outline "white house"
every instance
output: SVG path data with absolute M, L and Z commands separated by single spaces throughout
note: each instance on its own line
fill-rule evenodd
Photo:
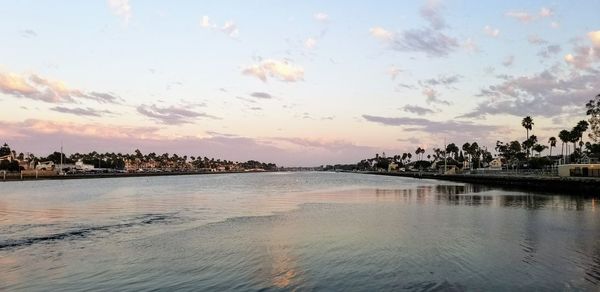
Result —
M 55 165 L 54 162 L 50 161 L 47 161 L 43 162 L 39 162 L 37 166 L 36 167 L 37 170 L 53 170 L 55 169 Z
M 494 158 L 489 164 L 489 169 L 494 170 L 501 170 L 503 165 L 502 162 L 501 158 Z

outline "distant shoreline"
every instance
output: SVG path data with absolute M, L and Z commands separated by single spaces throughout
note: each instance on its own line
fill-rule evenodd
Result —
M 445 175 L 432 173 L 402 172 L 393 173 L 389 172 L 357 172 L 363 174 L 391 176 L 405 177 L 421 179 L 432 179 L 494 186 L 527 189 L 541 191 L 574 193 L 579 192 L 585 192 L 580 195 L 586 195 L 591 194 L 596 195 L 600 194 L 600 179 L 580 177 L 565 177 L 545 176 L 523 175 L 508 175 L 486 174 L 463 174 Z
M 157 172 L 153 173 L 151 172 L 129 173 L 111 173 L 89 174 L 61 175 L 49 176 L 40 176 L 37 178 L 34 176 L 23 176 L 22 180 L 19 174 L 7 174 L 5 181 L 1 173 L 0 174 L 0 182 L 38 181 L 53 180 L 97 179 L 102 178 L 118 178 L 141 177 L 171 176 L 198 175 L 224 174 L 259 173 L 274 172 L 272 171 L 222 171 L 220 172 Z

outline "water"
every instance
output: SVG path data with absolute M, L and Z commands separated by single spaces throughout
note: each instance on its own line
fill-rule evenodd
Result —
M 196 290 L 398 290 L 421 291 L 456 290 L 600 290 L 600 197 L 587 194 L 563 195 L 501 190 L 473 185 L 439 181 L 340 173 L 263 173 L 259 174 L 223 174 L 190 176 L 0 183 L 0 290 L 46 291 L 51 290 Z

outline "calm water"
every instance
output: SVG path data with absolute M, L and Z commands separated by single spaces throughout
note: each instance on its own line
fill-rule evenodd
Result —
M 552 194 L 535 194 L 438 181 L 339 173 L 264 173 L 165 177 L 0 183 L 0 290 L 46 291 L 51 290 L 215 290 L 397 290 L 426 291 L 449 290 L 600 290 L 600 202 L 597 196 L 564 196 Z

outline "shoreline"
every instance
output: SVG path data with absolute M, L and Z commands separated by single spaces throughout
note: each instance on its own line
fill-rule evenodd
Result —
M 375 172 L 356 172 L 360 174 L 379 175 L 405 177 L 419 179 L 430 179 L 450 181 L 501 187 L 525 189 L 541 191 L 560 192 L 565 193 L 584 192 L 588 194 L 593 191 L 596 194 L 600 193 L 600 179 L 579 177 L 536 176 L 512 175 L 478 174 L 462 174 L 446 175 L 430 173 L 407 172 L 403 173 Z
M 273 172 L 271 171 L 224 171 L 220 172 L 168 172 L 146 173 L 113 173 L 91 174 L 64 175 L 62 176 L 58 175 L 52 176 L 40 176 L 37 178 L 34 176 L 24 176 L 21 178 L 20 174 L 11 175 L 7 175 L 4 180 L 0 173 L 0 183 L 5 182 L 35 181 L 60 180 L 92 179 L 109 178 L 120 178 L 143 177 L 170 176 L 200 175 L 229 174 L 254 173 L 260 173 Z

